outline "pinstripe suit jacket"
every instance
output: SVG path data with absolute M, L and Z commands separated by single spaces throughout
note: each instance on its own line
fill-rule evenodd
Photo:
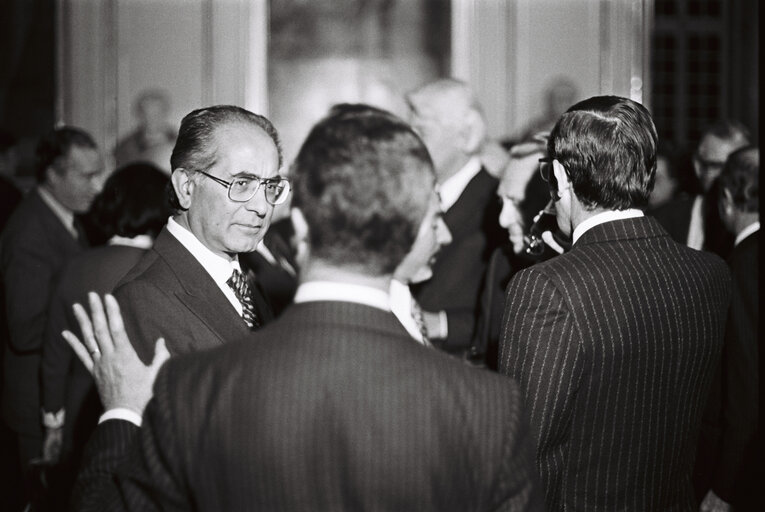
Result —
M 537 460 L 549 510 L 692 510 L 691 472 L 701 413 L 722 345 L 726 311 L 730 298 L 730 277 L 724 262 L 713 254 L 695 251 L 673 241 L 653 218 L 643 217 L 604 223 L 587 230 L 568 253 L 518 272 L 508 287 L 500 352 L 500 371 L 518 380 L 530 412 L 532 430 L 537 440 Z
M 542 500 L 533 463 L 533 444 L 528 433 L 517 384 L 497 374 L 473 368 L 449 356 L 415 343 L 391 313 L 358 304 L 339 302 L 313 302 L 293 305 L 278 319 L 245 340 L 202 353 L 171 359 L 161 370 L 141 429 L 115 419 L 100 424 L 89 446 L 75 495 L 77 510 L 302 510 L 416 510 L 541 510 Z M 108 477 L 118 465 L 116 480 Z

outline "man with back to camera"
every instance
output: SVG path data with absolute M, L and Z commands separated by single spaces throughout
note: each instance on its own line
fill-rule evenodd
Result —
M 551 133 L 548 145 L 548 162 L 541 167 L 555 201 L 557 224 L 564 234 L 572 234 L 573 248 L 564 254 L 522 270 L 513 277 L 507 290 L 500 350 L 500 372 L 518 380 L 530 412 L 532 429 L 537 441 L 536 459 L 550 510 L 690 510 L 694 504 L 691 474 L 702 410 L 722 345 L 726 312 L 730 299 L 730 277 L 723 261 L 715 255 L 691 249 L 672 240 L 659 224 L 640 210 L 647 204 L 655 174 L 657 134 L 649 112 L 631 99 L 600 95 L 575 104 L 561 117 Z
M 439 195 L 445 222 L 452 236 L 452 242 L 441 250 L 434 261 L 432 278 L 412 287 L 413 294 L 422 306 L 428 330 L 436 345 L 448 352 L 461 356 L 478 363 L 484 363 L 485 355 L 473 342 L 476 328 L 481 286 L 491 252 L 507 236 L 497 222 L 500 209 L 496 196 L 498 181 L 485 170 L 480 160 L 480 151 L 485 140 L 486 126 L 481 110 L 473 93 L 465 83 L 454 79 L 443 79 L 425 85 L 407 95 L 406 99 L 410 107 L 412 124 L 423 139 L 433 160 L 438 183 Z
M 53 130 L 41 139 L 36 149 L 38 186 L 28 194 L 9 219 L 0 240 L 0 266 L 3 278 L 9 337 L 4 356 L 3 414 L 7 423 L 16 434 L 22 469 L 28 475 L 29 462 L 41 455 L 44 421 L 47 427 L 56 422 L 54 417 L 41 418 L 38 376 L 49 302 L 57 276 L 68 260 L 88 245 L 77 215 L 85 212 L 103 185 L 105 170 L 101 156 L 92 137 L 81 129 L 65 126 Z
M 301 275 L 295 302 L 280 318 L 241 342 L 168 361 L 160 372 L 140 429 L 123 420 L 106 420 L 98 427 L 80 477 L 80 491 L 75 504 L 80 510 L 186 508 L 238 510 L 542 510 L 517 384 L 496 374 L 477 369 L 415 342 L 389 310 L 388 290 L 393 272 L 437 221 L 433 171 L 427 149 L 407 124 L 388 113 L 360 116 L 329 116 L 315 125 L 298 154 L 293 175 L 295 187 L 293 217 L 298 238 Z M 66 337 L 86 364 L 92 366 L 107 407 L 132 405 L 142 410 L 148 400 L 153 373 L 167 355 L 161 350 L 151 369 L 141 365 L 121 331 L 117 304 L 106 296 L 111 333 L 97 297 L 91 304 L 101 352 L 89 358 L 96 345 L 86 314 L 78 308 L 85 335 L 85 347 L 68 333 Z M 122 374 L 135 380 L 108 382 L 109 368 L 117 364 L 129 369 Z
M 282 202 L 289 192 L 289 183 L 278 175 L 282 160 L 277 132 L 266 118 L 234 106 L 213 106 L 192 111 L 183 119 L 172 157 L 171 204 L 177 212 L 158 236 L 151 249 L 117 287 L 115 295 L 121 303 L 127 331 L 142 360 L 151 362 L 155 338 L 164 337 L 171 355 L 213 347 L 243 337 L 252 329 L 256 329 L 273 318 L 270 306 L 256 283 L 249 283 L 241 271 L 237 253 L 253 251 L 268 229 L 275 204 Z
M 746 146 L 731 153 L 720 175 L 718 201 L 721 219 L 726 228 L 735 238 L 734 247 L 728 260 L 733 279 L 733 291 L 719 373 L 712 384 L 701 430 L 694 474 L 694 480 L 702 512 L 725 512 L 732 510 L 755 510 L 762 508 L 762 482 L 758 479 L 762 472 L 762 460 L 755 448 L 759 442 L 758 413 L 759 377 L 758 354 L 762 345 L 759 339 L 759 147 Z

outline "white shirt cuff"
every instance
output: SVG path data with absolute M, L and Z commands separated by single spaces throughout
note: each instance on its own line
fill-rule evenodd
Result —
M 65 409 L 63 408 L 56 412 L 50 412 L 42 411 L 42 417 L 43 425 L 47 428 L 56 429 L 63 428 L 65 421 Z
M 128 421 L 139 427 L 142 425 L 142 416 L 132 410 L 124 408 L 115 408 L 107 411 L 100 416 L 98 423 L 100 424 L 111 419 L 119 419 Z
M 447 315 L 446 311 L 442 310 L 439 313 L 439 331 L 441 339 L 446 339 L 448 336 L 448 324 Z

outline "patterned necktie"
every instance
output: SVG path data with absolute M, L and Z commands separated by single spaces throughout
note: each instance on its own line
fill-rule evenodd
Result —
M 411 301 L 411 314 L 419 330 L 422 337 L 421 343 L 426 346 L 431 347 L 433 346 L 428 337 L 427 329 L 425 323 L 423 315 L 421 308 L 417 302 L 413 298 Z
M 232 290 L 242 306 L 242 315 L 245 322 L 251 330 L 257 329 L 261 324 L 255 311 L 255 308 L 251 296 L 250 287 L 244 274 L 237 270 L 234 270 L 232 275 L 226 282 Z

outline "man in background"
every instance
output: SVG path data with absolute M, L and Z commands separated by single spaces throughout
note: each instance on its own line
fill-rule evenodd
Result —
M 170 110 L 170 97 L 166 91 L 151 88 L 143 91 L 135 98 L 133 105 L 133 113 L 138 123 L 136 129 L 119 141 L 114 151 L 116 163 L 118 167 L 131 163 L 142 161 L 147 161 L 152 163 L 169 174 L 171 170 L 168 165 L 177 133 L 174 127 L 169 124 L 167 120 Z
M 693 156 L 693 165 L 701 192 L 693 196 L 675 199 L 656 209 L 652 214 L 675 240 L 697 250 L 705 250 L 713 252 L 726 259 L 732 247 L 733 238 L 721 223 L 717 203 L 718 192 L 716 182 L 728 156 L 737 149 L 749 144 L 749 134 L 745 127 L 736 121 L 721 120 L 714 123 L 705 131 Z
M 115 294 L 122 305 L 127 331 L 141 359 L 147 362 L 153 359 L 154 340 L 163 336 L 172 355 L 214 347 L 242 337 L 271 320 L 273 316 L 269 303 L 257 284 L 247 279 L 239 264 L 238 253 L 252 252 L 268 230 L 275 205 L 286 200 L 290 184 L 278 174 L 283 160 L 277 133 L 268 119 L 238 107 L 222 105 L 198 109 L 184 117 L 172 156 L 171 205 L 175 211 L 149 251 L 118 285 Z
M 301 277 L 294 303 L 280 318 L 242 342 L 168 361 L 161 370 L 140 428 L 122 420 L 105 420 L 97 429 L 80 477 L 80 491 L 74 505 L 80 510 L 198 508 L 202 510 L 542 510 L 517 384 L 494 373 L 481 371 L 414 341 L 390 310 L 388 290 L 394 271 L 437 219 L 432 163 L 424 145 L 408 125 L 390 114 L 330 115 L 313 128 L 297 156 L 293 176 L 295 187 L 292 215 L 296 233 Z M 106 408 L 133 406 L 143 410 L 151 393 L 148 387 L 167 353 L 161 350 L 150 369 L 138 363 L 119 327 L 118 306 L 107 296 L 111 335 L 97 297 L 92 302 L 99 346 L 81 309 L 85 347 L 67 333 L 73 347 L 94 372 Z M 125 382 L 108 378 L 110 365 L 121 365 Z
M 407 95 L 412 124 L 424 141 L 433 160 L 435 169 L 441 208 L 445 222 L 452 236 L 452 242 L 440 251 L 434 262 L 432 278 L 412 288 L 414 296 L 425 311 L 424 316 L 428 331 L 435 345 L 449 352 L 482 364 L 485 357 L 473 343 L 476 328 L 481 286 L 491 252 L 506 236 L 498 223 L 499 205 L 496 196 L 498 181 L 482 167 L 480 152 L 485 139 L 486 128 L 482 113 L 473 93 L 465 83 L 452 79 L 444 79 L 423 86 Z
M 758 441 L 759 377 L 758 354 L 762 346 L 758 335 L 759 327 L 759 148 L 748 146 L 734 152 L 729 156 L 719 177 L 719 207 L 723 224 L 735 238 L 734 247 L 728 261 L 733 278 L 733 292 L 720 368 L 711 388 L 700 436 L 695 475 L 698 497 L 704 497 L 700 508 L 704 512 L 738 510 L 756 510 L 762 507 L 762 482 L 757 479 L 762 473 L 762 461 L 757 452 Z
M 24 475 L 29 476 L 30 462 L 40 456 L 43 436 L 42 427 L 56 421 L 53 417 L 41 418 L 39 379 L 40 361 L 48 312 L 48 306 L 57 276 L 69 258 L 81 251 L 88 244 L 76 215 L 86 211 L 103 184 L 105 173 L 103 161 L 95 143 L 90 135 L 75 127 L 60 127 L 42 138 L 37 147 L 37 185 L 14 211 L 0 238 L 0 269 L 3 279 L 9 338 L 4 350 L 3 416 L 16 435 L 18 451 Z
M 656 162 L 657 131 L 647 109 L 630 99 L 600 95 L 575 104 L 560 119 L 551 132 L 548 144 L 548 161 L 542 169 L 553 193 L 558 227 L 573 239 L 571 250 L 518 272 L 508 285 L 500 348 L 500 372 L 519 381 L 530 415 L 537 446 L 536 459 L 544 487 L 548 510 L 652 510 L 690 510 L 693 506 L 692 467 L 702 410 L 722 345 L 726 312 L 730 299 L 730 277 L 723 261 L 713 254 L 692 250 L 673 241 L 656 221 L 643 215 L 653 184 Z

